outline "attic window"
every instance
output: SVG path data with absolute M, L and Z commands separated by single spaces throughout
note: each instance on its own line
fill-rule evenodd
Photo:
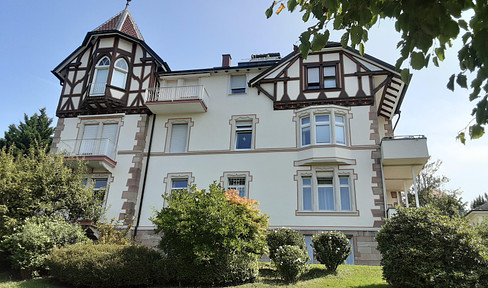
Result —
M 230 94 L 239 94 L 246 93 L 246 75 L 231 75 L 231 89 Z
M 333 64 L 328 64 L 326 65 L 317 65 L 306 67 L 306 78 L 307 76 L 306 82 L 307 84 L 306 89 L 310 90 L 325 89 L 332 89 L 339 88 L 337 76 L 337 65 Z
M 127 62 L 123 59 L 119 59 L 115 62 L 114 69 L 112 76 L 111 85 L 121 88 L 125 88 L 126 81 L 128 72 L 128 67 Z
M 95 67 L 95 70 L 93 79 L 94 79 L 91 85 L 90 96 L 97 96 L 104 95 L 109 71 L 110 63 L 110 59 L 106 56 L 105 55 L 98 63 Z

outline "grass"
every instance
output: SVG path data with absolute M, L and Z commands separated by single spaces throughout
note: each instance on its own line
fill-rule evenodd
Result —
M 269 264 L 263 263 L 260 270 L 260 275 L 257 282 L 236 286 L 241 288 L 254 287 L 312 287 L 359 288 L 384 288 L 389 287 L 382 278 L 382 274 L 381 267 L 350 265 L 341 265 L 335 273 L 328 272 L 323 265 L 310 265 L 310 269 L 306 274 L 302 275 L 298 282 L 294 284 L 287 284 L 282 281 L 274 268 Z M 4 273 L 0 272 L 0 288 L 67 288 L 67 286 L 61 286 L 55 283 L 50 278 L 42 278 L 20 281 L 12 280 L 8 273 Z

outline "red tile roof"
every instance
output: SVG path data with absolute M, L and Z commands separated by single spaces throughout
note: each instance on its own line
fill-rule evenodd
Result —
M 138 28 L 127 6 L 125 9 L 102 24 L 92 31 L 107 31 L 116 30 L 133 37 L 138 39 L 144 41 L 143 37 Z

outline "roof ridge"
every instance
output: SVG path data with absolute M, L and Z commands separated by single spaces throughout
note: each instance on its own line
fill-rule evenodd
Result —
M 93 30 L 91 31 L 106 31 L 115 30 L 124 33 L 140 40 L 145 41 L 140 31 L 129 10 L 129 5 L 126 5 L 125 9 L 115 15 Z M 126 25 L 128 18 L 129 20 L 128 24 Z

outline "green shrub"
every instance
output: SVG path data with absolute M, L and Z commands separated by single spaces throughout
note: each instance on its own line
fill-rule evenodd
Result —
M 110 222 L 102 223 L 100 222 L 96 224 L 96 229 L 98 230 L 99 236 L 95 244 L 114 244 L 125 245 L 134 244 L 134 241 L 130 237 L 130 233 L 132 228 L 132 224 L 128 225 L 124 228 L 122 228 L 122 225 L 118 225 L 118 222 L 113 217 Z
M 312 244 L 318 261 L 326 266 L 327 270 L 332 271 L 336 271 L 337 267 L 344 262 L 351 253 L 350 245 L 348 240 L 344 233 L 337 231 L 329 231 L 318 234 L 312 238 Z
M 1 248 L 7 256 L 12 269 L 19 271 L 25 276 L 34 276 L 45 269 L 44 261 L 47 255 L 51 252 L 54 247 L 61 247 L 81 242 L 88 241 L 82 229 L 79 225 L 67 223 L 64 219 L 32 218 L 25 223 L 18 231 L 10 235 L 5 236 L 4 240 L 0 242 Z
M 142 246 L 131 245 L 101 244 L 96 245 L 90 244 L 80 245 L 79 244 L 59 249 L 55 249 L 52 253 L 46 260 L 50 273 L 53 277 L 61 282 L 77 287 L 85 286 L 90 287 L 123 287 L 132 286 L 138 287 L 152 285 L 159 283 L 163 283 L 166 278 L 165 269 L 166 263 L 159 253 L 149 248 Z
M 160 249 L 166 254 L 171 264 L 170 275 L 179 283 L 195 285 L 240 283 L 254 280 L 258 272 L 257 259 L 266 252 L 266 244 L 265 237 L 268 220 L 267 216 L 260 213 L 256 206 L 256 201 L 238 197 L 234 191 L 225 192 L 220 186 L 213 183 L 209 188 L 208 192 L 204 190 L 200 191 L 193 187 L 189 191 L 183 190 L 163 196 L 167 202 L 167 207 L 163 208 L 152 220 L 156 227 L 156 232 L 163 235 L 159 245 Z
M 382 255 L 383 274 L 387 282 L 394 287 L 488 287 L 487 259 L 486 248 L 482 245 L 479 237 L 464 219 L 458 218 L 451 219 L 440 214 L 438 210 L 427 207 L 410 209 L 404 208 L 398 209 L 396 215 L 387 221 L 377 236 L 378 248 Z
M 482 222 L 476 225 L 474 225 L 474 229 L 481 239 L 484 246 L 487 247 L 488 247 L 488 220 L 486 219 L 485 218 Z
M 306 251 L 306 247 L 305 240 L 302 234 L 295 230 L 288 228 L 281 228 L 268 231 L 266 238 L 269 249 L 269 255 L 270 259 L 274 261 L 276 252 L 279 247 L 284 245 L 288 245 L 297 246 Z
M 290 245 L 283 245 L 278 248 L 275 252 L 274 257 L 274 262 L 279 273 L 284 281 L 289 282 L 296 282 L 301 274 L 307 271 L 307 262 L 310 258 L 305 250 L 298 246 Z

